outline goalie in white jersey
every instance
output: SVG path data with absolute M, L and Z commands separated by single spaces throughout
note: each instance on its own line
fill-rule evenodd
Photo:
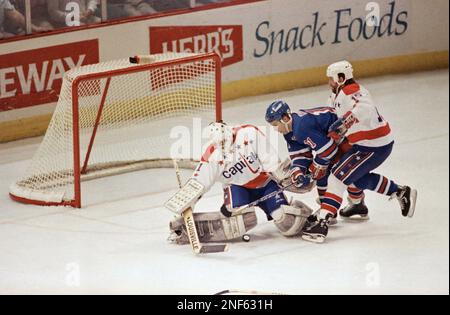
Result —
M 372 171 L 382 164 L 392 152 L 394 142 L 389 124 L 380 114 L 372 99 L 370 93 L 353 79 L 353 70 L 351 64 L 345 60 L 330 65 L 327 70 L 327 74 L 332 92 L 330 106 L 334 108 L 339 119 L 329 127 L 329 136 L 338 142 L 345 138 L 352 147 L 333 167 L 329 177 L 327 190 L 321 204 L 319 219 L 316 224 L 305 230 L 303 238 L 315 242 L 323 242 L 327 234 L 329 218 L 336 214 L 342 203 L 342 199 L 345 189 L 349 192 L 349 205 L 340 211 L 341 217 L 367 216 L 368 210 L 364 203 L 364 190 L 371 190 L 398 200 L 404 217 L 412 217 L 414 213 L 417 192 L 409 187 L 397 185 L 394 181 Z
M 190 180 L 194 180 L 203 187 L 194 201 L 181 207 L 177 212 L 181 214 L 187 207 L 193 207 L 196 201 L 212 187 L 214 183 L 218 182 L 222 183 L 224 190 L 224 203 L 221 209 L 222 215 L 217 212 L 216 220 L 242 215 L 237 209 L 256 202 L 256 206 L 262 209 L 266 214 L 269 220 L 273 220 L 276 226 L 284 236 L 294 236 L 300 234 L 312 210 L 300 201 L 294 201 L 290 204 L 280 188 L 290 183 L 289 165 L 280 162 L 277 152 L 267 141 L 265 136 L 257 127 L 250 125 L 237 126 L 233 128 L 222 123 L 212 123 L 208 128 L 210 143 L 202 157 Z M 224 234 L 223 240 L 218 238 L 208 239 L 201 234 L 215 234 L 223 235 L 220 224 L 209 222 L 198 227 L 199 230 L 204 230 L 204 226 L 209 226 L 207 233 L 199 232 L 201 242 L 214 241 L 226 241 L 233 238 Z M 181 229 L 183 223 L 181 218 L 171 222 L 171 230 L 179 236 L 176 242 L 187 243 L 187 239 Z M 300 190 L 291 185 L 294 192 L 305 192 L 311 190 L 313 186 Z M 196 224 L 203 219 L 195 217 Z M 246 211 L 251 211 L 253 207 L 249 207 Z M 269 197 L 262 201 L 265 196 Z

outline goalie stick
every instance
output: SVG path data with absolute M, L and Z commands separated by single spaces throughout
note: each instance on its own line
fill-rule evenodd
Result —
M 195 254 L 208 253 L 213 253 L 224 252 L 228 250 L 228 244 L 205 245 L 201 244 L 199 238 L 194 219 L 193 212 L 192 208 L 190 207 L 182 213 L 185 223 L 188 237 L 192 248 Z M 182 184 L 180 172 L 177 161 L 174 158 L 173 162 L 178 184 L 181 189 Z

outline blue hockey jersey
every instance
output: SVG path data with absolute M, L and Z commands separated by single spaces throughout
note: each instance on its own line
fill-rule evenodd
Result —
M 320 165 L 328 165 L 336 155 L 338 151 L 338 146 L 333 139 L 327 136 L 329 128 L 338 118 L 334 110 L 329 107 L 321 107 L 307 110 L 301 110 L 297 113 L 292 113 L 292 118 L 293 122 L 292 127 L 293 131 L 283 136 L 287 142 L 289 154 L 292 162 L 292 166 L 297 166 L 303 169 L 305 173 L 309 166 L 313 160 Z

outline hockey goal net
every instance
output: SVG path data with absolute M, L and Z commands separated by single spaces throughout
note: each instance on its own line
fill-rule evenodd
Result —
M 175 141 L 170 138 L 171 129 L 176 126 L 192 127 L 194 117 L 198 117 L 203 127 L 212 121 L 221 121 L 221 85 L 220 58 L 215 54 L 189 54 L 171 53 L 148 56 L 140 59 L 147 61 L 136 64 L 132 63 L 128 60 L 118 60 L 80 67 L 69 71 L 65 74 L 58 102 L 45 136 L 29 167 L 24 176 L 10 187 L 10 197 L 16 201 L 40 205 L 66 205 L 81 208 L 81 181 L 147 168 L 172 167 L 171 144 Z M 180 162 L 181 167 L 191 167 L 199 157 L 191 153 Z

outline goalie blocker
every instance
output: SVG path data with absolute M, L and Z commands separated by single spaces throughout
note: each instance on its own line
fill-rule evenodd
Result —
M 204 186 L 197 181 L 193 179 L 189 179 L 185 185 L 174 195 L 164 204 L 164 207 L 176 214 L 180 215 L 189 208 L 193 207 L 198 200 L 202 195 L 204 191 Z

